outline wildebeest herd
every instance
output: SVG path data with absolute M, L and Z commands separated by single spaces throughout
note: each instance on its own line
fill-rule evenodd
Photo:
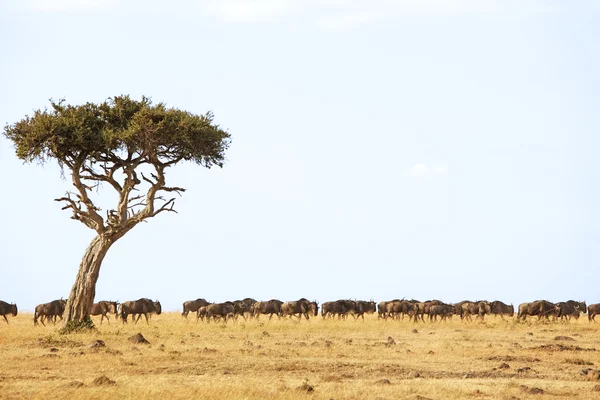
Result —
M 500 301 L 462 301 L 458 303 L 448 304 L 438 300 L 431 300 L 423 302 L 415 300 L 396 299 L 389 301 L 382 301 L 377 304 L 373 301 L 340 300 L 321 303 L 321 315 L 323 319 L 331 318 L 344 319 L 351 315 L 355 320 L 360 318 L 364 319 L 364 314 L 372 314 L 376 312 L 380 320 L 395 320 L 407 318 L 412 322 L 426 321 L 426 317 L 431 322 L 438 320 L 442 321 L 457 316 L 462 320 L 484 319 L 486 315 L 506 317 L 514 317 L 515 311 L 513 305 L 508 305 Z M 186 318 L 190 312 L 196 313 L 196 320 L 225 322 L 241 317 L 245 320 L 253 318 L 258 320 L 261 315 L 268 315 L 270 320 L 274 315 L 280 318 L 288 317 L 308 320 L 311 316 L 316 317 L 319 313 L 319 303 L 303 298 L 296 301 L 283 302 L 279 300 L 258 301 L 251 298 L 220 303 L 212 303 L 202 298 L 184 302 L 182 316 Z M 571 300 L 564 302 L 553 303 L 545 300 L 537 300 L 532 302 L 519 304 L 516 320 L 523 321 L 529 316 L 547 320 L 565 320 L 578 319 L 581 314 L 587 314 L 589 322 L 595 321 L 595 316 L 600 313 L 600 303 L 587 306 L 585 302 Z M 127 323 L 129 315 L 136 324 L 143 315 L 148 324 L 152 314 L 160 315 L 162 311 L 160 302 L 145 298 L 121 303 L 113 301 L 101 301 L 92 305 L 90 315 L 101 316 L 100 323 L 105 319 L 110 323 L 109 313 L 121 319 L 123 323 Z M 45 326 L 44 321 L 50 321 L 55 324 L 58 317 L 62 320 L 67 300 L 61 299 L 38 305 L 34 313 L 34 326 L 40 322 Z M 17 306 L 0 300 L 0 314 L 8 324 L 7 315 L 17 316 Z

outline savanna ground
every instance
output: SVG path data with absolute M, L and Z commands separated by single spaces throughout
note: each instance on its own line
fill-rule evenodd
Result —
M 572 323 L 519 323 L 491 318 L 483 322 L 414 323 L 378 320 L 373 314 L 364 321 L 323 321 L 320 317 L 300 322 L 278 319 L 218 324 L 196 323 L 193 314 L 188 322 L 177 313 L 168 313 L 152 317 L 150 325 L 144 323 L 123 325 L 113 319 L 110 325 L 97 323 L 98 332 L 63 336 L 57 334 L 58 327 L 33 327 L 31 313 L 10 318 L 10 326 L 0 321 L 0 399 L 84 399 L 156 398 L 179 399 L 435 399 L 600 399 L 599 381 L 580 373 L 585 368 L 600 368 L 600 324 L 589 324 L 586 318 Z M 140 332 L 151 344 L 133 344 L 128 338 Z M 106 346 L 94 348 L 88 346 L 95 340 L 102 340 Z

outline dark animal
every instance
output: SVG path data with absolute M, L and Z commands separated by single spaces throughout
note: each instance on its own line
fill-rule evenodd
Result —
M 551 315 L 555 320 L 560 310 L 559 306 L 555 304 L 545 300 L 538 300 L 533 302 L 527 303 L 523 303 L 519 305 L 517 320 L 525 320 L 527 316 L 537 316 L 539 321 L 544 316 L 547 320 Z
M 415 303 L 417 308 L 414 318 L 413 318 L 415 322 L 418 322 L 419 316 L 421 319 L 424 323 L 424 315 L 428 315 L 430 322 L 432 318 L 430 311 L 430 307 L 437 305 L 444 305 L 446 304 L 439 300 L 430 300 L 428 301 Z
M 197 311 L 197 317 L 196 321 L 198 321 L 200 319 L 204 320 L 206 316 L 208 306 L 202 306 L 204 307 L 200 307 Z
M 475 319 L 480 318 L 484 321 L 484 316 L 491 313 L 491 307 L 489 302 L 485 301 L 478 301 L 474 302 L 468 301 L 464 301 L 454 305 L 456 309 L 457 314 L 461 316 L 461 320 L 465 319 L 471 321 L 472 319 L 471 315 L 475 315 Z
M 206 306 L 210 304 L 209 302 L 202 298 L 197 298 L 199 299 L 184 302 L 183 304 L 183 308 L 182 317 L 188 317 L 189 312 L 197 312 L 200 307 Z
M 277 315 L 278 317 L 282 317 L 282 306 L 283 302 L 279 300 L 274 299 L 264 302 L 256 302 L 253 307 L 253 313 L 254 317 L 258 319 L 261 314 L 269 314 L 269 321 L 273 315 Z
M 155 313 L 159 316 L 163 310 L 159 301 L 155 302 L 149 299 L 145 298 L 140 299 L 135 301 L 129 301 L 125 302 L 120 305 L 120 313 L 123 323 L 127 323 L 127 319 L 129 315 L 132 315 L 132 320 L 137 324 L 142 315 L 145 317 L 147 323 L 149 323 L 149 314 Z M 137 320 L 134 318 L 137 314 Z
M 509 305 L 506 304 L 501 301 L 494 301 L 490 303 L 490 308 L 491 314 L 496 316 L 500 315 L 501 317 L 508 316 L 513 317 L 514 315 L 514 308 L 513 304 Z
M 117 302 L 111 301 L 102 301 L 93 304 L 90 310 L 90 315 L 93 316 L 101 315 L 101 325 L 105 317 L 110 325 L 110 320 L 108 316 L 109 313 L 114 313 L 117 317 Z
M 302 298 L 297 301 L 294 301 L 283 303 L 281 307 L 283 317 L 290 316 L 290 318 L 297 316 L 299 321 L 303 315 L 308 321 L 310 313 L 314 316 L 318 316 L 318 303 L 315 301 L 311 302 L 304 298 Z
M 247 315 L 252 314 L 253 308 L 253 306 L 247 302 L 243 301 L 245 300 L 237 300 L 232 302 L 234 306 L 234 316 L 237 321 L 238 316 L 242 316 L 246 321 L 248 319 Z
M 14 317 L 16 317 L 18 312 L 16 304 L 10 304 L 3 301 L 0 301 L 0 315 L 3 316 L 7 324 L 8 324 L 8 320 L 6 317 L 7 314 L 11 314 Z
M 450 320 L 455 313 L 455 308 L 453 305 L 449 305 L 443 304 L 445 305 L 434 305 L 430 306 L 429 312 L 430 320 L 432 319 L 437 322 L 437 317 L 440 316 L 442 321 L 446 320 L 448 317 Z
M 561 302 L 557 303 L 559 310 L 557 317 L 562 320 L 566 320 L 570 321 L 572 317 L 573 318 L 578 319 L 581 313 L 587 313 L 587 306 L 585 302 L 579 302 L 572 300 L 565 302 Z
M 56 319 L 57 315 L 62 321 L 66 305 L 66 300 L 61 299 L 59 300 L 55 300 L 49 303 L 41 304 L 36 306 L 34 314 L 34 324 L 38 326 L 38 317 L 40 321 L 45 327 L 44 319 L 53 320 L 54 324 L 56 323 Z
M 387 303 L 389 302 L 383 301 L 377 304 L 378 319 L 387 319 L 388 314 L 387 313 Z
M 600 303 L 596 303 L 598 304 L 591 304 L 587 307 L 588 317 L 588 322 L 595 321 L 595 316 L 599 314 L 600 314 Z
M 234 317 L 234 304 L 231 302 L 226 302 L 222 303 L 211 304 L 206 307 L 206 319 L 208 323 L 212 317 L 216 321 L 222 318 L 225 324 L 228 318 L 230 319 Z
M 376 307 L 376 303 L 373 301 L 357 301 L 355 310 L 356 312 L 355 318 L 357 319 L 361 316 L 364 322 L 364 314 L 372 314 L 376 312 L 377 311 Z
M 337 319 L 345 318 L 349 315 L 355 316 L 357 312 L 358 302 L 351 300 L 338 300 L 336 301 L 323 303 L 321 306 L 321 314 L 323 318 L 329 317 L 332 318 L 336 316 L 339 318 Z

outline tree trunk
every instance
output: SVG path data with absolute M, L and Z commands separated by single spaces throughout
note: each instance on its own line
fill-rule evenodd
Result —
M 76 280 L 72 288 L 65 310 L 66 314 L 64 320 L 65 326 L 71 321 L 76 321 L 81 322 L 89 318 L 89 313 L 95 297 L 95 290 L 100 268 L 103 260 L 107 252 L 116 239 L 107 235 L 99 235 L 92 240 L 84 255 L 80 265 Z

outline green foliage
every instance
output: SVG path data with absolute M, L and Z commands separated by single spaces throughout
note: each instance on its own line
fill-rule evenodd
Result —
M 17 156 L 27 162 L 37 161 L 42 163 L 50 159 L 56 159 L 62 168 L 65 164 L 70 167 L 84 163 L 127 161 L 139 156 L 144 162 L 154 163 L 156 161 L 171 165 L 183 160 L 189 161 L 208 167 L 215 165 L 223 166 L 224 154 L 230 143 L 230 135 L 213 123 L 213 114 L 197 115 L 189 112 L 167 107 L 162 103 L 153 105 L 149 98 L 143 97 L 140 101 L 134 100 L 127 96 L 116 96 L 100 104 L 88 103 L 81 105 L 69 105 L 62 101 L 57 102 L 51 101 L 51 109 L 39 110 L 12 125 L 5 126 L 3 135 L 14 142 Z
M 75 333 L 85 333 L 96 330 L 96 328 L 90 316 L 86 316 L 82 321 L 76 320 L 72 320 L 67 322 L 65 326 L 59 330 L 59 334 L 63 335 Z

